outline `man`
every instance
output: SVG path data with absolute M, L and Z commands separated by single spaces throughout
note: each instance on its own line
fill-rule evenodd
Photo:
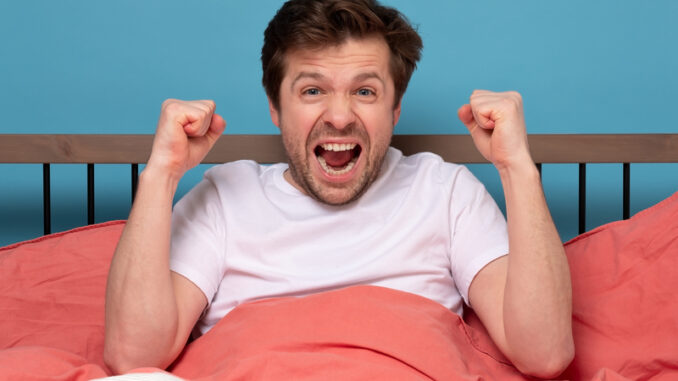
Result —
M 465 167 L 445 163 L 432 153 L 406 157 L 389 146 L 393 128 L 400 117 L 402 96 L 420 55 L 421 39 L 400 13 L 370 0 L 290 0 L 278 12 L 266 30 L 262 52 L 263 76 L 273 123 L 280 128 L 289 163 L 263 167 L 251 162 L 230 163 L 210 169 L 202 182 L 172 209 L 172 201 L 180 176 L 200 162 L 226 128 L 212 101 L 164 101 L 150 159 L 140 179 L 136 200 L 113 259 L 107 291 L 105 359 L 115 372 L 143 366 L 166 367 L 178 356 L 194 327 L 202 334 L 238 304 L 269 297 L 307 294 L 358 284 L 370 284 L 393 288 L 425 296 L 460 314 L 463 302 L 471 305 L 502 352 L 524 373 L 547 377 L 559 374 L 572 359 L 571 286 L 564 250 L 545 204 L 538 174 L 529 153 L 520 97 L 517 93 L 474 92 L 457 115 L 468 128 L 478 149 L 498 169 L 506 197 L 508 227 L 490 196 Z

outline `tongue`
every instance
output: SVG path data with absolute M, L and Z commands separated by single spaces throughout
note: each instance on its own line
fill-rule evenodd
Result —
M 324 150 L 321 154 L 327 164 L 332 167 L 339 168 L 346 166 L 349 163 L 353 156 L 353 152 L 350 150 L 335 152 L 337 151 L 328 151 Z

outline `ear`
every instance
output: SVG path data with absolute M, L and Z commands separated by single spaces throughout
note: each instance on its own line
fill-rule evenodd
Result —
M 396 107 L 394 108 L 393 113 L 393 124 L 394 126 L 397 125 L 399 119 L 401 114 L 401 107 L 402 101 L 399 101 Z
M 279 112 L 275 106 L 274 105 L 270 98 L 268 98 L 269 110 L 273 124 L 280 128 L 280 117 Z

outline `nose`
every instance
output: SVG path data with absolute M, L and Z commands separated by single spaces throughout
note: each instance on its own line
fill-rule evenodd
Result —
M 355 122 L 356 116 L 352 107 L 352 103 L 350 97 L 342 96 L 333 96 L 328 99 L 326 108 L 323 114 L 323 121 L 328 124 L 337 129 L 343 129 L 351 125 Z

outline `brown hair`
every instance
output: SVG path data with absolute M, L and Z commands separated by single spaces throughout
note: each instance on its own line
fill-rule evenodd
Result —
M 264 43 L 261 54 L 263 74 L 262 82 L 268 96 L 275 107 L 279 109 L 279 92 L 285 69 L 285 53 L 293 49 L 311 49 L 340 44 L 350 37 L 360 38 L 376 35 L 384 38 L 391 51 L 390 70 L 395 84 L 395 102 L 394 107 L 398 105 L 406 89 L 423 47 L 421 38 L 405 17 L 396 9 L 380 5 L 377 0 L 290 0 L 280 8 L 264 32 Z

